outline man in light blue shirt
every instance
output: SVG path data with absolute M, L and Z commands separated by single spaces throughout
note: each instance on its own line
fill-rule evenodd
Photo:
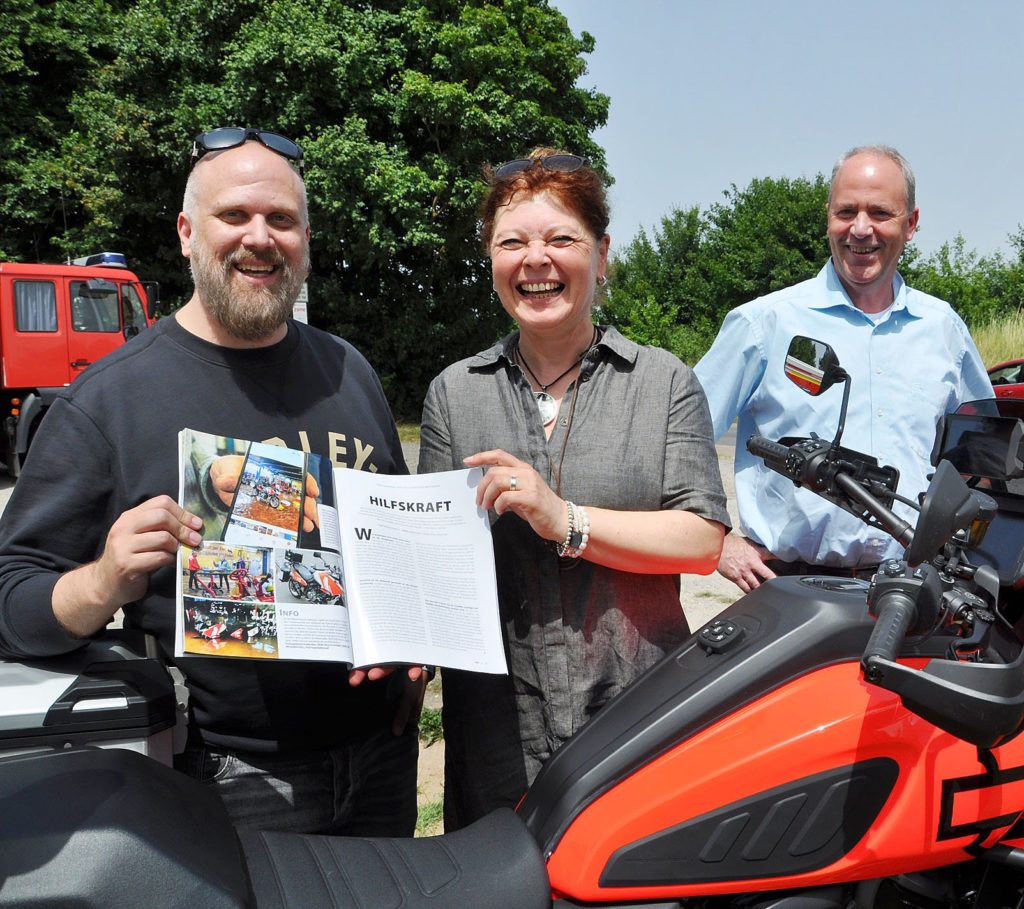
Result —
M 741 530 L 726 537 L 719 571 L 746 592 L 780 573 L 802 573 L 822 568 L 848 574 L 902 553 L 902 547 L 886 535 L 773 472 L 746 451 L 746 440 L 754 433 L 774 439 L 789 435 L 834 437 L 843 393 L 838 388 L 814 399 L 800 390 L 784 376 L 783 364 L 790 340 L 802 334 L 830 344 L 853 381 L 843 443 L 900 470 L 899 494 L 914 500 L 926 487 L 938 419 L 964 401 L 994 396 L 983 363 L 965 324 L 945 302 L 907 287 L 896 269 L 901 253 L 918 226 L 914 177 L 908 163 L 894 148 L 864 145 L 843 155 L 833 170 L 828 207 L 828 235 L 832 258 L 815 278 L 755 300 L 730 311 L 712 347 L 694 369 L 708 397 L 716 439 L 738 418 L 734 480 Z M 903 517 L 914 520 L 906 506 L 896 506 Z

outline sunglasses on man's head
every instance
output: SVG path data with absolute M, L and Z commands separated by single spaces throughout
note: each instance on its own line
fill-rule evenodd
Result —
M 570 154 L 554 154 L 533 158 L 517 159 L 503 163 L 494 168 L 492 172 L 497 179 L 504 179 L 537 166 L 554 172 L 573 173 L 589 163 L 586 158 L 578 155 Z
M 250 139 L 258 141 L 270 150 L 295 163 L 300 173 L 304 170 L 303 160 L 304 156 L 302 148 L 295 142 L 282 135 L 262 129 L 231 127 L 223 127 L 204 132 L 195 137 L 190 159 L 190 170 L 194 168 L 199 159 L 206 153 L 225 150 L 240 146 Z

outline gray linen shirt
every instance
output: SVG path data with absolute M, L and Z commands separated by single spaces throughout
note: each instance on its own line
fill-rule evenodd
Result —
M 446 749 L 446 830 L 462 826 L 499 804 L 513 806 L 549 755 L 601 707 L 689 634 L 679 600 L 679 575 L 636 574 L 609 569 L 584 560 L 564 560 L 519 517 L 508 512 L 492 524 L 500 604 L 511 671 L 509 678 L 444 670 L 444 710 Z M 511 358 L 518 336 L 514 332 L 491 348 L 445 369 L 430 385 L 423 409 L 419 473 L 462 468 L 464 456 L 498 447 L 531 464 L 556 491 L 561 461 L 561 496 L 579 504 L 622 510 L 683 509 L 729 526 L 706 399 L 691 370 L 670 353 L 630 342 L 613 328 L 606 328 L 600 341 L 583 361 L 573 410 L 573 386 L 565 394 L 550 441 L 545 436 L 530 384 Z

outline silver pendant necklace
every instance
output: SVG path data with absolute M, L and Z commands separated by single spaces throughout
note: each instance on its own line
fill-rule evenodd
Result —
M 535 399 L 541 419 L 542 425 L 547 426 L 557 417 L 557 404 L 553 397 L 548 393 L 541 391 L 534 394 Z
M 555 420 L 558 410 L 557 404 L 553 396 L 548 393 L 547 389 L 553 386 L 580 364 L 594 344 L 599 334 L 596 327 L 590 344 L 568 368 L 547 384 L 542 384 L 525 359 L 518 344 L 516 346 L 516 356 L 534 382 L 540 387 L 540 391 L 533 393 L 540 414 L 542 425 L 546 426 Z

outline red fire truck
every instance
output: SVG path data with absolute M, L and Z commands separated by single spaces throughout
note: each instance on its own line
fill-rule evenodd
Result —
M 36 427 L 53 398 L 91 364 L 152 324 L 156 302 L 156 284 L 143 284 L 128 267 L 124 255 L 117 253 L 98 253 L 64 265 L 0 263 L 0 401 L 2 425 L 0 448 L 9 474 L 16 477 Z

